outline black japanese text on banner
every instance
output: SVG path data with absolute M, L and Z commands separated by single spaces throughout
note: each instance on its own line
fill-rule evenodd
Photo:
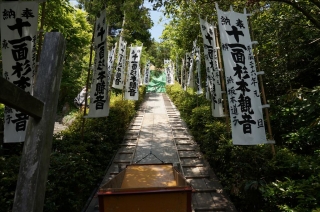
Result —
M 117 65 L 115 74 L 112 87 L 118 89 L 122 90 L 124 86 L 125 75 L 124 70 L 126 62 L 126 42 L 122 39 L 124 38 L 120 37 L 119 46 L 119 48 L 117 60 Z
M 219 28 L 224 64 L 228 98 L 232 129 L 232 134 L 233 144 L 240 145 L 251 145 L 267 143 L 267 142 L 261 104 L 259 86 L 257 80 L 257 76 L 255 62 L 252 50 L 252 45 L 247 22 L 247 15 L 234 12 L 235 11 L 225 12 L 221 11 L 216 4 L 218 14 Z
M 212 25 L 200 18 L 200 28 L 202 33 L 204 48 L 204 54 L 206 67 L 207 81 L 208 90 L 209 90 L 212 103 L 212 115 L 215 117 L 224 117 L 222 102 L 220 75 L 218 64 L 217 51 L 216 44 L 214 27 Z
M 164 60 L 164 66 L 166 74 L 166 84 L 169 85 L 173 85 L 174 83 L 173 69 L 172 65 L 172 61 L 170 60 Z
M 195 53 L 196 69 L 196 75 L 197 75 L 196 79 L 196 83 L 197 93 L 198 95 L 203 93 L 202 87 L 201 84 L 201 64 L 200 51 L 200 47 L 196 47 L 195 49 Z
M 35 74 L 36 66 L 36 40 L 38 16 L 38 2 L 21 2 L 15 1 L 13 2 L 1 2 L 1 38 L 3 73 L 3 77 L 25 91 L 32 94 L 33 79 Z M 28 116 L 12 108 L 5 107 L 4 128 L 4 143 L 21 142 L 25 141 L 25 136 L 28 119 Z
M 95 55 L 93 75 L 90 96 L 89 113 L 86 117 L 90 118 L 99 117 L 104 117 L 108 116 L 109 108 L 108 94 L 107 90 L 108 86 L 108 75 L 107 64 L 106 33 L 106 11 L 104 10 L 100 13 L 100 17 L 96 21 L 95 33 L 94 37 L 95 51 Z
M 183 89 L 186 90 L 187 90 L 187 83 L 189 76 L 188 78 L 188 74 L 190 67 L 191 53 L 187 52 L 185 56 L 185 66 L 183 78 Z
M 144 78 L 143 83 L 144 85 L 148 85 L 150 80 L 150 61 L 147 61 L 146 68 L 145 66 Z
M 187 83 L 187 87 L 194 88 L 194 76 L 193 72 L 194 62 L 195 51 L 196 45 L 196 41 L 197 40 L 193 41 L 193 46 L 192 51 L 190 55 L 189 64 L 189 69 Z
M 140 59 L 142 51 L 142 47 L 131 47 L 130 49 L 130 53 L 128 66 L 128 70 L 126 79 L 125 92 L 125 99 L 130 100 L 138 100 L 139 96 L 139 72 L 138 72 L 140 67 L 139 66 Z
M 110 85 L 113 71 L 113 66 L 115 58 L 116 50 L 116 44 L 109 53 L 108 56 L 108 62 L 107 66 L 108 65 L 107 69 L 108 71 L 107 70 L 108 85 Z

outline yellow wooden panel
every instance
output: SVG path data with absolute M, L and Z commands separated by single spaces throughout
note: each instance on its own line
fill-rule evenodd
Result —
M 126 168 L 126 172 L 123 180 L 121 188 L 134 188 L 155 187 L 170 187 L 177 186 L 176 180 L 174 178 L 173 170 L 172 165 L 162 165 L 156 164 L 158 165 L 149 165 L 133 166 L 129 166 Z
M 187 192 L 175 192 L 169 193 L 155 193 L 139 194 L 117 195 L 109 195 L 103 196 L 104 209 L 99 211 L 108 212 L 188 212 L 188 204 L 190 205 L 192 204 L 187 202 Z

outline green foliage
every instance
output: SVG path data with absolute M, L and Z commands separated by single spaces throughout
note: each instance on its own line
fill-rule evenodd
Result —
M 10 156 L 6 156 L 1 154 L 0 157 L 0 193 L 1 191 L 0 205 L 1 211 L 7 212 L 12 211 L 13 199 L 17 181 L 17 176 L 19 171 L 20 161 L 21 158 L 20 155 L 12 154 Z
M 311 89 L 302 88 L 285 95 L 274 102 L 272 110 L 273 111 L 272 116 L 273 125 L 276 126 L 275 133 L 277 135 L 276 140 L 281 144 L 300 154 L 313 154 L 320 149 L 320 142 L 319 138 L 320 134 L 319 127 L 320 107 L 319 103 L 320 99 L 320 87 L 316 87 Z

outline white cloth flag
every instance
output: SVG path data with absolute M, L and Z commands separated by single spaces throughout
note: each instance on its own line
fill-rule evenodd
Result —
M 117 62 L 116 72 L 114 78 L 112 87 L 116 89 L 120 89 L 122 90 L 124 86 L 125 75 L 124 70 L 125 70 L 126 56 L 126 42 L 122 39 L 124 38 L 120 37 L 119 45 L 119 49 L 118 53 Z
M 223 111 L 222 98 L 221 89 L 220 74 L 218 65 L 217 52 L 216 44 L 214 27 L 210 24 L 200 18 L 200 28 L 202 33 L 204 48 L 204 53 L 206 68 L 207 80 L 207 85 L 209 89 L 212 103 L 212 115 L 215 117 L 223 117 L 224 115 Z
M 174 85 L 174 66 L 171 60 L 170 61 L 170 73 L 169 77 L 170 77 L 169 83 L 170 85 Z
M 130 47 L 130 54 L 129 59 L 128 70 L 126 79 L 125 92 L 125 99 L 130 100 L 138 100 L 139 96 L 139 64 L 142 51 L 142 47 Z
M 148 85 L 150 80 L 150 61 L 148 61 L 145 68 L 144 78 L 143 83 L 144 85 Z
M 108 74 L 107 65 L 106 35 L 107 34 L 106 27 L 106 12 L 104 9 L 99 16 L 101 17 L 96 20 L 96 25 L 94 34 L 95 54 L 94 66 L 92 83 L 91 87 L 90 96 L 89 113 L 85 118 L 107 117 L 109 113 L 109 104 L 107 88 L 108 88 Z
M 236 13 L 232 11 L 228 12 L 221 11 L 216 4 L 218 15 L 219 27 L 224 63 L 227 88 L 232 129 L 232 134 L 233 144 L 238 145 L 251 145 L 267 143 L 261 103 L 259 87 L 257 79 L 257 74 L 255 66 L 255 62 L 252 50 L 252 45 L 247 22 L 247 14 Z
M 107 70 L 108 70 L 107 74 L 109 75 L 107 75 L 108 81 L 108 85 L 112 84 L 111 83 L 112 74 L 114 61 L 115 57 L 116 49 L 116 44 L 109 53 L 108 56 L 108 65 Z M 109 91 L 109 87 L 107 88 L 108 90 L 106 91 Z
M 201 64 L 200 51 L 200 47 L 196 47 L 195 50 L 195 54 L 196 68 L 197 72 L 196 73 L 197 77 L 196 78 L 197 82 L 196 80 L 197 93 L 198 95 L 203 93 L 202 87 L 201 84 Z
M 15 1 L 13 2 L 1 2 L 1 41 L 2 53 L 3 77 L 25 91 L 31 94 L 33 93 L 33 78 L 35 74 L 36 62 L 36 40 L 38 16 L 38 2 L 21 2 Z M 6 106 L 4 114 L 4 143 L 24 142 L 29 116 L 22 113 L 12 108 Z
M 188 74 L 190 67 L 191 53 L 187 52 L 189 53 L 186 53 L 185 58 L 185 64 L 184 73 L 183 84 L 183 88 L 186 92 L 187 88 L 187 83 L 189 76 L 188 78 Z
M 190 56 L 189 65 L 189 70 L 188 74 L 187 87 L 194 88 L 194 76 L 193 72 L 194 62 L 195 51 L 196 45 L 196 41 L 193 41 L 193 46 L 192 51 Z
M 185 70 L 184 72 L 185 68 L 185 59 L 186 58 L 182 59 L 181 72 L 180 76 L 181 75 L 180 79 L 181 81 L 180 80 L 181 84 L 180 82 L 182 90 L 184 87 L 184 86 Z
M 166 73 L 166 84 L 169 85 L 173 85 L 174 83 L 173 73 L 171 72 L 173 72 L 172 68 L 172 64 L 171 60 L 164 60 L 164 65 Z

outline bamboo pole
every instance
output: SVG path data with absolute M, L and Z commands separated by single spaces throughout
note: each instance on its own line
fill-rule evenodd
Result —
M 86 109 L 88 104 L 87 101 L 88 92 L 89 80 L 91 73 L 92 60 L 93 48 L 94 43 L 95 31 L 96 17 L 95 19 L 93 29 L 93 33 L 92 35 L 90 51 L 89 62 L 88 72 L 87 76 L 86 85 L 86 92 L 87 90 L 85 97 L 85 105 L 84 109 L 83 116 L 86 116 Z M 85 118 L 83 118 L 82 121 L 81 130 L 81 132 L 82 142 L 84 138 L 84 132 Z
M 265 113 L 266 117 L 267 126 L 268 130 L 269 140 L 274 140 L 273 138 L 272 131 L 269 114 L 268 109 L 269 108 L 264 108 Z M 263 105 L 266 105 L 267 103 L 265 92 L 264 88 L 263 79 L 260 73 L 258 76 L 259 77 L 259 81 L 262 98 L 263 101 Z M 258 53 L 254 53 L 254 59 L 255 57 L 258 72 L 260 72 L 260 65 L 258 55 Z M 248 20 L 251 37 L 251 40 L 254 40 L 254 37 L 252 28 L 250 19 L 248 16 Z M 271 144 L 271 147 L 273 155 L 275 155 L 275 149 L 274 144 Z M 256 52 L 256 48 L 253 48 L 254 52 Z
M 222 90 L 224 90 L 223 96 L 224 112 L 226 116 L 226 128 L 229 135 L 230 135 L 231 130 L 230 129 L 230 120 L 228 106 L 227 101 L 228 103 L 227 95 L 227 91 L 224 79 L 225 78 L 223 69 L 221 53 L 219 44 L 218 39 L 218 32 L 217 27 L 214 27 L 215 32 L 215 39 L 217 50 L 219 66 L 219 67 L 217 68 L 221 70 L 219 76 L 220 74 L 220 79 Z

